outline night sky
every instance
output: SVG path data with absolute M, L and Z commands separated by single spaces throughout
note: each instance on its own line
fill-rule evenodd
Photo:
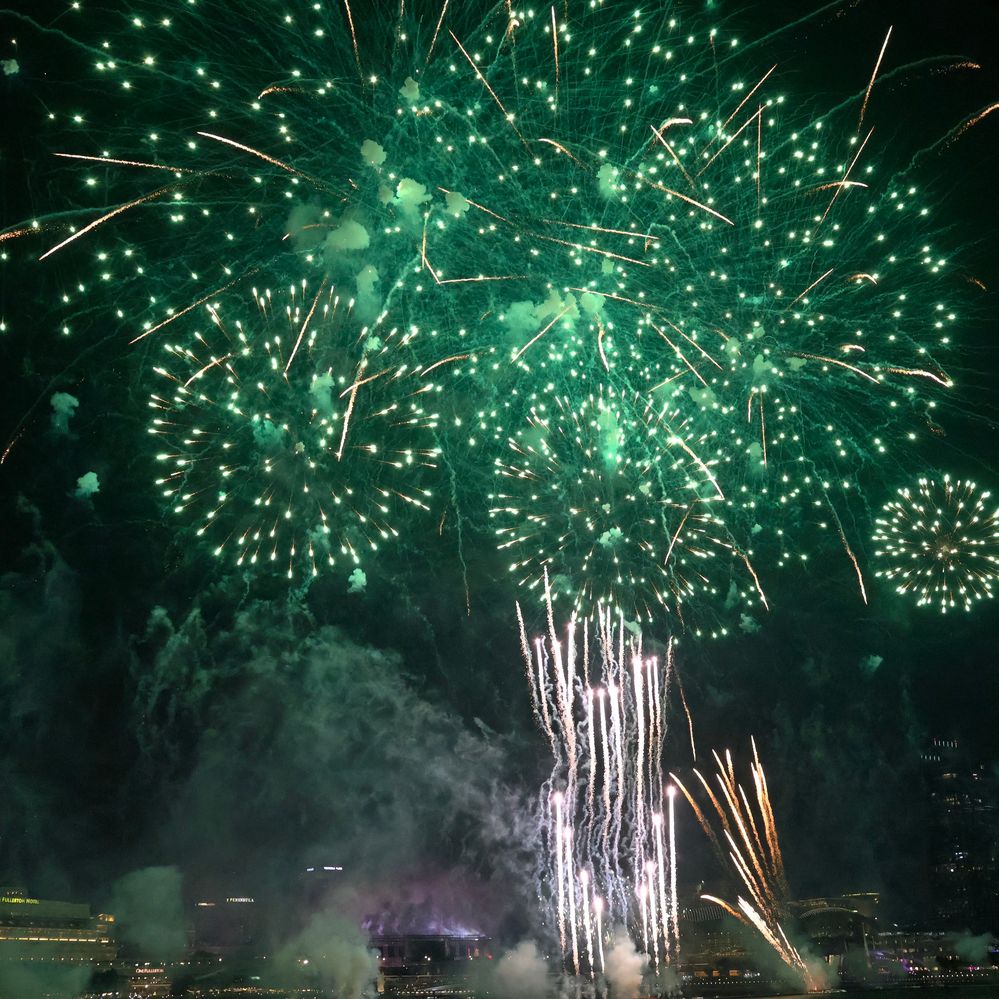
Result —
M 131 347 L 135 315 L 172 280 L 172 260 L 151 263 L 148 285 L 100 286 L 85 240 L 43 262 L 36 258 L 66 233 L 66 218 L 90 220 L 96 202 L 79 194 L 84 168 L 54 158 L 56 151 L 102 149 L 102 138 L 70 126 L 64 116 L 81 108 L 116 136 L 141 120 L 167 133 L 174 122 L 169 79 L 131 99 L 96 79 L 91 57 L 70 39 L 100 39 L 134 7 L 157 11 L 168 3 L 84 2 L 88 16 L 47 0 L 18 0 L 0 12 L 0 60 L 17 59 L 18 71 L 0 78 L 0 234 L 32 218 L 52 221 L 51 234 L 1 242 L 0 290 L 0 449 L 12 444 L 0 472 L 0 884 L 22 884 L 35 896 L 109 903 L 117 880 L 145 867 L 176 866 L 188 898 L 212 892 L 260 893 L 276 914 L 295 904 L 295 877 L 308 864 L 343 864 L 358 914 L 416 906 L 512 940 L 530 931 L 534 799 L 550 761 L 534 724 L 521 662 L 514 603 L 519 593 L 484 521 L 468 511 L 405 525 L 399 540 L 365 562 L 364 591 L 349 594 L 345 571 L 321 575 L 309 588 L 215 560 L 189 524 L 162 510 L 147 429 L 154 350 L 147 341 Z M 861 602 L 852 568 L 834 534 L 816 543 L 807 567 L 763 572 L 770 606 L 726 638 L 699 640 L 665 619 L 645 627 L 646 645 L 660 650 L 673 630 L 679 638 L 678 664 L 700 748 L 729 747 L 744 761 L 755 734 L 769 778 L 793 891 L 799 895 L 880 889 L 887 914 L 917 921 L 926 901 L 927 804 L 919 756 L 934 737 L 959 740 L 968 762 L 999 770 L 998 602 L 943 616 L 899 596 L 873 573 L 869 518 L 903 485 L 938 469 L 997 490 L 999 278 L 999 113 L 951 145 L 923 157 L 914 174 L 934 206 L 935 242 L 987 287 L 961 317 L 949 371 L 958 385 L 931 441 L 855 475 L 863 499 L 843 520 L 868 582 L 869 605 Z M 946 53 L 976 61 L 979 71 L 936 72 L 934 63 L 899 75 L 871 98 L 881 158 L 901 165 L 999 96 L 999 11 L 977 0 L 837 4 L 761 46 L 749 59 L 759 75 L 778 62 L 779 92 L 820 111 L 863 89 L 889 24 L 894 26 L 884 70 Z M 746 41 L 795 20 L 798 3 L 746 3 L 731 11 L 731 22 Z M 720 875 L 694 821 L 683 812 L 681 885 Z M 685 718 L 678 702 L 670 705 L 669 769 L 690 769 Z M 254 48 L 214 54 L 215 71 L 252 80 Z M 82 280 L 93 286 L 90 305 L 62 304 L 61 294 Z M 62 428 L 52 416 L 56 392 L 79 401 Z M 78 498 L 78 479 L 95 471 L 100 492 Z M 142 241 L 141 219 L 125 219 L 119 237 Z M 692 18 L 718 19 L 711 4 L 691 4 Z M 374 9 L 361 0 L 354 8 L 362 25 Z M 206 4 L 224 24 L 227 3 Z M 259 0 L 261 31 L 272 4 Z

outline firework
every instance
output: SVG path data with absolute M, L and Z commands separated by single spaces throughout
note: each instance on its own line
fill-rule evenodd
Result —
M 898 498 L 884 505 L 883 516 L 877 519 L 873 539 L 876 544 L 875 557 L 883 561 L 875 574 L 893 582 L 899 594 L 915 596 L 918 606 L 936 606 L 942 614 L 959 607 L 969 612 L 978 601 L 993 597 L 993 585 L 999 574 L 999 509 L 990 503 L 991 494 L 967 480 L 952 480 L 948 474 L 939 479 L 920 478 L 914 490 L 907 487 L 898 490 Z
M 731 869 L 746 889 L 749 898 L 739 896 L 735 905 L 710 895 L 702 896 L 762 936 L 787 965 L 802 975 L 810 989 L 818 987 L 809 969 L 783 929 L 782 923 L 786 922 L 789 893 L 767 781 L 754 741 L 751 771 L 754 792 L 750 797 L 737 781 L 731 753 L 726 751 L 723 758 L 713 751 L 717 770 L 712 783 L 698 769 L 693 772 L 710 805 L 704 808 L 674 774 L 670 776 L 687 800 L 725 867 Z
M 499 545 L 515 558 L 509 569 L 543 596 L 549 575 L 555 595 L 567 595 L 586 613 L 598 603 L 623 609 L 629 616 L 648 621 L 659 611 L 682 616 L 684 606 L 691 601 L 710 602 L 726 595 L 734 565 L 751 568 L 714 512 L 723 499 L 711 463 L 700 458 L 706 443 L 687 434 L 682 415 L 635 392 L 623 396 L 608 388 L 577 403 L 560 395 L 533 408 L 527 426 L 508 442 L 510 457 L 496 460 L 498 491 L 490 497 Z
M 604 972 L 602 927 L 625 924 L 647 953 L 657 975 L 677 959 L 679 944 L 676 895 L 676 849 L 672 792 L 663 782 L 661 752 L 666 729 L 665 705 L 672 678 L 672 643 L 663 662 L 643 654 L 641 636 L 628 632 L 621 617 L 600 607 L 594 622 L 570 617 L 563 639 L 556 633 L 550 599 L 548 635 L 530 644 L 518 607 L 522 643 L 536 720 L 550 745 L 554 759 L 552 774 L 540 793 L 547 848 L 539 878 L 565 962 L 578 975 L 593 977 Z
M 422 485 L 421 473 L 434 467 L 436 454 L 431 433 L 436 418 L 422 408 L 422 388 L 394 358 L 393 341 L 399 333 L 384 314 L 368 327 L 352 315 L 352 301 L 342 299 L 335 287 L 323 285 L 313 290 L 304 282 L 278 293 L 254 289 L 251 301 L 214 301 L 182 321 L 191 331 L 185 341 L 162 344 L 163 363 L 154 368 L 160 382 L 149 403 L 156 414 L 149 429 L 160 449 L 155 458 L 166 470 L 156 482 L 174 513 L 194 522 L 196 535 L 210 545 L 215 555 L 246 567 L 278 569 L 292 579 L 303 572 L 311 578 L 323 567 L 354 571 L 363 558 L 397 536 L 400 511 L 427 510 L 431 493 Z
M 407 333 L 405 364 L 434 381 L 437 445 L 449 472 L 454 520 L 484 527 L 486 492 L 519 581 L 539 589 L 540 567 L 550 563 L 555 591 L 611 601 L 642 617 L 727 595 L 726 565 L 735 561 L 744 595 L 763 599 L 748 553 L 763 547 L 778 565 L 803 556 L 800 529 L 831 519 L 863 594 L 864 580 L 836 505 L 848 505 L 864 471 L 935 428 L 934 413 L 953 385 L 947 370 L 962 303 L 947 252 L 937 249 L 931 206 L 905 172 L 892 172 L 878 126 L 878 85 L 891 47 L 871 48 L 872 75 L 827 113 L 781 94 L 778 73 L 725 27 L 673 7 L 575 2 L 538 10 L 442 2 L 370 5 L 359 18 L 349 4 L 169 4 L 159 0 L 121 0 L 117 12 L 68 10 L 56 35 L 92 56 L 90 75 L 73 94 L 97 94 L 89 110 L 52 114 L 72 134 L 57 151 L 80 175 L 79 188 L 48 216 L 11 230 L 11 247 L 37 239 L 43 263 L 71 257 L 86 273 L 63 291 L 66 333 L 97 319 L 155 351 L 175 323 L 229 290 L 245 293 L 266 273 L 337 286 L 365 324 L 388 312 Z M 617 414 L 627 456 L 611 473 L 600 448 L 564 453 L 575 423 L 586 438 L 600 408 Z M 560 482 L 582 499 L 603 495 L 615 479 L 621 495 L 579 515 L 551 510 L 551 489 Z M 636 481 L 653 456 L 664 461 L 663 474 Z M 502 489 L 483 474 L 495 466 L 506 476 Z M 655 429 L 643 455 L 636 437 Z

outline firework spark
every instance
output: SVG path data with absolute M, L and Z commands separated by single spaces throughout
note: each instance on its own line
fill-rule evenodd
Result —
M 718 827 L 713 825 L 708 812 L 698 804 L 697 799 L 673 773 L 671 779 L 684 795 L 724 866 L 734 872 L 745 888 L 749 898 L 739 897 L 735 905 L 710 895 L 701 896 L 748 926 L 755 928 L 787 965 L 802 975 L 810 989 L 818 986 L 811 972 L 781 926 L 787 920 L 789 895 L 773 810 L 765 775 L 754 740 L 752 744 L 753 760 L 750 766 L 754 792 L 751 797 L 737 781 L 731 753 L 727 750 L 723 757 L 713 751 L 716 770 L 713 783 L 698 770 L 693 771 L 707 796 Z
M 663 780 L 660 753 L 666 726 L 663 708 L 671 683 L 671 645 L 664 670 L 656 658 L 644 656 L 640 636 L 628 632 L 621 617 L 600 607 L 594 621 L 571 617 L 562 637 L 556 631 L 550 602 L 548 635 L 530 643 L 518 608 L 522 642 L 536 720 L 553 748 L 553 772 L 540 793 L 545 836 L 551 851 L 543 857 L 540 878 L 557 929 L 564 959 L 576 975 L 594 976 L 604 971 L 602 927 L 629 926 L 658 972 L 677 960 L 679 943 L 676 892 L 676 841 L 672 791 Z
M 621 607 L 631 617 L 648 620 L 666 611 L 682 619 L 687 602 L 711 601 L 727 594 L 733 573 L 743 568 L 742 554 L 715 513 L 724 501 L 712 470 L 718 460 L 707 452 L 709 442 L 686 433 L 681 413 L 638 394 L 621 395 L 609 388 L 574 405 L 572 398 L 558 396 L 533 408 L 527 426 L 508 441 L 510 457 L 496 460 L 497 490 L 490 498 L 499 546 L 515 557 L 510 567 L 520 581 L 543 595 L 545 578 L 551 576 L 557 594 L 569 594 L 584 613 L 599 603 Z
M 68 334 L 85 325 L 118 330 L 139 351 L 161 349 L 154 337 L 252 276 L 338 288 L 364 325 L 387 313 L 399 327 L 397 364 L 414 373 L 438 417 L 433 442 L 453 481 L 450 523 L 482 525 L 488 510 L 517 580 L 539 592 L 545 566 L 556 592 L 592 607 L 602 600 L 646 621 L 665 611 L 682 624 L 695 607 L 726 602 L 734 581 L 743 601 L 765 603 L 754 551 L 765 547 L 778 568 L 804 556 L 800 528 L 833 481 L 854 489 L 889 449 L 914 447 L 928 431 L 924 413 L 948 398 L 963 297 L 930 204 L 906 173 L 892 174 L 878 100 L 883 84 L 906 67 L 885 68 L 887 36 L 861 92 L 826 111 L 780 92 L 780 67 L 694 11 L 575 0 L 534 12 L 443 2 L 378 5 L 288 3 L 281 17 L 265 5 L 183 5 L 166 19 L 141 16 L 159 4 L 121 0 L 117 10 L 68 10 L 57 35 L 100 55 L 73 93 L 107 93 L 113 114 L 97 103 L 86 114 L 53 109 L 61 168 L 81 173 L 72 204 L 53 204 L 48 216 L 0 234 L 6 248 L 40 241 L 41 266 L 80 267 L 58 296 Z M 619 458 L 608 459 L 600 420 L 610 412 L 618 422 Z M 386 375 L 347 394 L 348 406 L 397 383 Z M 831 541 L 864 589 L 860 560 L 843 537 Z M 945 139 L 990 122 L 989 105 Z M 152 189 L 150 171 L 167 171 L 170 183 Z
M 877 546 L 875 554 L 881 566 L 875 574 L 893 582 L 899 594 L 915 596 L 918 606 L 935 606 L 942 614 L 958 608 L 969 612 L 980 601 L 994 596 L 994 585 L 999 575 L 999 508 L 990 502 L 992 495 L 969 480 L 952 480 L 948 474 L 940 478 L 920 477 L 915 490 L 905 486 L 883 509 L 883 516 L 877 519 L 873 539 Z
M 421 482 L 421 473 L 432 470 L 437 460 L 431 432 L 436 418 L 421 407 L 405 366 L 393 361 L 393 330 L 384 314 L 370 326 L 358 323 L 335 287 L 322 286 L 313 294 L 304 283 L 278 293 L 253 289 L 251 312 L 241 300 L 215 302 L 184 320 L 191 333 L 185 341 L 162 345 L 166 360 L 154 370 L 167 387 L 154 392 L 149 403 L 155 414 L 149 430 L 161 449 L 156 459 L 168 469 L 156 483 L 175 514 L 196 520 L 195 536 L 207 538 L 215 554 L 246 568 L 277 568 L 292 580 L 302 565 L 308 578 L 317 575 L 321 566 L 360 566 L 363 557 L 399 535 L 395 520 L 400 510 L 429 510 L 430 493 Z

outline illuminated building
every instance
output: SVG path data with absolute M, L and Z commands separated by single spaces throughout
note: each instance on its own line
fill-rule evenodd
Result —
M 488 938 L 479 933 L 455 931 L 412 933 L 391 932 L 371 933 L 369 940 L 370 947 L 378 951 L 378 992 L 388 995 L 453 995 L 470 996 L 474 968 L 478 961 L 490 961 L 493 956 Z
M 876 932 L 880 897 L 878 892 L 869 892 L 799 900 L 790 904 L 790 910 L 796 917 L 800 931 L 809 938 L 811 952 L 828 960 L 834 957 L 842 957 L 850 948 L 861 948 L 866 952 L 869 940 Z
M 0 961 L 30 961 L 81 964 L 109 965 L 117 955 L 112 936 L 114 917 L 107 915 L 92 915 L 88 905 L 61 901 L 44 900 L 30 897 L 20 888 L 0 888 Z
M 684 975 L 697 982 L 748 979 L 778 984 L 772 963 L 761 959 L 760 939 L 756 931 L 730 917 L 716 905 L 702 899 L 702 885 L 695 893 L 680 899 L 680 943 L 681 967 Z M 785 928 L 798 945 L 804 945 L 809 954 L 822 959 L 837 973 L 858 966 L 862 972 L 868 967 L 870 943 L 876 935 L 880 894 L 869 892 L 798 900 L 787 903 Z M 735 886 L 727 885 L 711 891 L 723 896 L 736 893 Z
M 956 932 L 945 933 L 937 931 L 902 930 L 881 931 L 872 942 L 873 962 L 882 981 L 919 979 L 928 984 L 937 981 L 946 981 L 952 984 L 988 983 L 994 986 L 999 985 L 999 950 L 986 934 L 977 936 Z
M 727 916 L 719 907 L 701 898 L 704 893 L 724 895 L 735 891 L 732 884 L 711 885 L 710 890 L 703 884 L 697 886 L 696 891 L 682 894 L 679 900 L 680 942 L 681 967 L 683 975 L 701 983 L 707 980 L 728 980 L 752 976 L 757 971 L 749 952 L 753 943 L 752 933 L 741 924 Z
M 146 964 L 136 966 L 131 975 L 129 983 L 129 999 L 146 999 L 146 997 L 163 997 L 171 995 L 171 979 L 165 967 Z
M 222 956 L 251 953 L 259 940 L 259 910 L 255 898 L 245 895 L 233 895 L 215 899 L 204 899 L 196 903 L 194 911 L 194 949 L 205 953 Z
M 379 967 L 386 974 L 426 973 L 439 974 L 451 969 L 460 970 L 459 965 L 465 962 L 491 957 L 488 947 L 489 939 L 481 934 L 442 934 L 389 934 L 372 936 L 370 940 L 371 946 L 379 951 Z
M 936 739 L 923 757 L 929 804 L 929 866 L 932 912 L 937 930 L 999 931 L 999 837 L 997 827 L 997 792 L 995 779 L 984 766 L 972 767 L 962 756 L 957 741 Z

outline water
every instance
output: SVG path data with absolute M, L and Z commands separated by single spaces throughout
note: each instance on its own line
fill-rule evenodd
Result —
M 985 982 L 978 984 L 947 986 L 932 986 L 924 987 L 916 986 L 895 988 L 880 990 L 868 990 L 846 993 L 845 995 L 859 997 L 877 997 L 877 999 L 991 999 L 999 996 L 999 982 Z
M 922 986 L 917 984 L 897 987 L 864 989 L 823 993 L 820 995 L 842 997 L 842 999 L 999 999 L 999 981 L 965 985 L 940 985 Z M 815 994 L 784 995 L 781 999 L 815 999 Z M 759 997 L 759 999 L 771 999 L 771 997 Z

